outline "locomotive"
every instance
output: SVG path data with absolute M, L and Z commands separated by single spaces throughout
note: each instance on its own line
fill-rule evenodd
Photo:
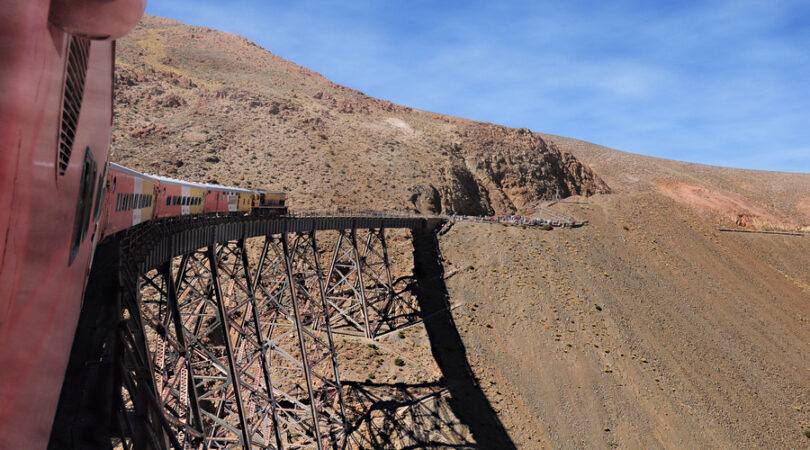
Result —
M 189 182 L 142 173 L 108 162 L 111 133 L 115 41 L 136 26 L 145 9 L 146 0 L 10 0 L 0 8 L 0 220 L 0 437 L 0 448 L 45 448 L 50 434 L 96 245 L 101 240 L 147 222 L 175 216 L 210 214 L 285 214 L 287 206 L 285 193 Z

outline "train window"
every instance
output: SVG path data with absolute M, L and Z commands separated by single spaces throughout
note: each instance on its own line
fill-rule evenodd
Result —
M 120 211 L 121 198 L 121 194 L 119 193 L 116 198 L 116 203 L 115 210 L 116 212 Z
M 171 196 L 167 196 L 166 199 L 166 205 L 169 206 L 171 205 Z
M 94 183 L 97 172 L 97 166 L 90 148 L 86 147 L 79 194 L 79 198 L 77 206 L 74 224 L 73 240 L 69 260 L 69 266 L 73 262 L 77 255 L 81 244 L 85 239 L 87 235 L 90 223 Z

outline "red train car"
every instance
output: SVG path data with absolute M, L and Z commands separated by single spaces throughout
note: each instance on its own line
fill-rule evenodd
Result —
M 99 229 L 111 128 L 114 41 L 136 25 L 144 10 L 145 0 L 29 0 L 4 2 L 0 12 L 0 194 L 0 370 L 0 446 L 4 448 L 44 448 L 47 443 L 80 310 L 85 283 Z
M 153 176 L 156 181 L 157 200 L 155 214 L 155 218 L 161 218 L 193 214 L 201 214 L 208 211 L 205 209 L 206 201 L 205 194 L 206 190 L 195 183 L 158 176 Z

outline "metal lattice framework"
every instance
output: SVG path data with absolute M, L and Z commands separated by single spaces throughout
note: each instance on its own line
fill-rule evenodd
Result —
M 358 230 L 354 227 L 333 229 L 337 236 L 319 243 L 315 229 L 268 234 L 261 238 L 224 240 L 175 256 L 150 271 L 130 264 L 122 270 L 120 379 L 121 397 L 118 405 L 120 445 L 125 448 L 346 448 L 349 428 L 333 333 L 350 333 L 372 338 L 389 323 L 388 314 L 397 308 L 383 227 Z
M 358 246 L 358 233 L 356 229 L 340 230 L 334 249 L 332 261 L 327 275 L 328 285 L 326 292 L 327 301 L 336 313 L 331 319 L 334 329 L 353 334 L 359 333 L 368 338 L 374 338 L 385 324 L 395 300 L 384 230 L 381 228 L 368 230 Z

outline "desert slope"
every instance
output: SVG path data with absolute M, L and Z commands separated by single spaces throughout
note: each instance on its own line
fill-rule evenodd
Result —
M 725 225 L 732 224 L 749 228 L 800 229 L 810 230 L 810 174 L 758 171 L 717 167 L 663 159 L 623 152 L 583 141 L 564 137 L 543 134 L 543 138 L 569 151 L 596 171 L 615 190 L 627 192 L 655 190 Z
M 564 195 L 587 195 L 609 187 L 570 154 L 545 141 L 539 134 L 416 110 L 366 96 L 360 92 L 330 82 L 318 74 L 284 60 L 238 36 L 200 27 L 191 27 L 167 19 L 145 16 L 140 25 L 117 45 L 115 126 L 112 159 L 135 169 L 189 179 L 287 190 L 298 209 L 356 208 L 417 211 L 486 214 L 513 212 L 559 190 Z
M 458 224 L 442 239 L 442 248 L 449 268 L 462 269 L 447 282 L 452 300 L 462 305 L 453 311 L 477 375 L 519 448 L 536 448 L 538 442 L 550 448 L 601 448 L 607 445 L 634 448 L 802 448 L 810 444 L 803 434 L 810 421 L 810 358 L 810 238 L 717 232 L 713 224 L 691 208 L 657 192 L 606 195 L 569 206 L 569 212 L 590 221 L 589 227 L 548 232 L 488 225 Z

